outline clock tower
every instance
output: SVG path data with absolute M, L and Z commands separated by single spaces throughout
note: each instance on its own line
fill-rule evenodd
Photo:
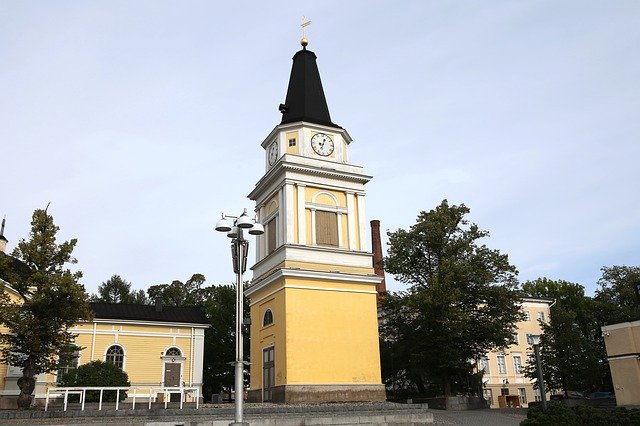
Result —
M 372 177 L 363 173 L 362 167 L 348 163 L 348 148 L 352 140 L 348 132 L 331 121 L 314 53 L 306 49 L 307 42 L 303 39 L 303 49 L 295 53 L 285 103 L 280 105 L 282 120 L 261 143 L 265 153 L 265 173 L 248 197 L 256 202 L 257 219 L 265 226 L 265 234 L 258 238 L 252 285 L 244 292 L 250 298 L 251 332 L 251 374 L 250 401 L 299 402 L 345 401 L 385 401 L 385 391 L 381 381 L 378 335 L 376 284 L 381 280 L 374 272 L 366 231 L 364 186 Z

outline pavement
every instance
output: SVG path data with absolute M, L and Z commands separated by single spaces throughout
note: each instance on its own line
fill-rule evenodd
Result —
M 474 426 L 518 426 L 526 417 L 526 409 L 490 409 L 459 411 L 450 411 L 427 409 L 425 405 L 417 404 L 410 405 L 402 404 L 383 403 L 371 405 L 361 404 L 295 405 L 260 405 L 253 407 L 249 403 L 245 407 L 245 421 L 254 426 L 281 426 L 332 424 L 351 425 L 359 424 L 394 425 L 416 425 L 420 424 Z M 226 426 L 233 420 L 233 407 L 227 404 L 216 406 L 206 404 L 197 410 L 193 408 L 180 409 L 124 410 L 75 410 L 52 412 L 34 411 L 11 413 L 5 410 L 0 411 L 0 425 L 30 426 L 40 425 L 73 426 L 88 425 L 171 426 Z

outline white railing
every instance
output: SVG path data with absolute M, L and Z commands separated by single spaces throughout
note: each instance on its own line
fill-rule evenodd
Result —
M 47 389 L 45 404 L 45 412 L 49 406 L 49 402 L 52 397 L 63 397 L 63 410 L 67 411 L 69 395 L 78 395 L 80 399 L 81 408 L 84 412 L 85 407 L 86 391 L 99 391 L 100 395 L 98 405 L 98 410 L 102 409 L 104 391 L 116 391 L 115 411 L 119 409 L 121 391 L 127 392 L 132 404 L 132 409 L 135 409 L 136 403 L 136 399 L 148 399 L 148 409 L 159 395 L 163 395 L 164 407 L 166 410 L 171 394 L 180 394 L 180 409 L 182 409 L 187 394 L 195 394 L 196 409 L 199 409 L 199 387 L 55 387 Z

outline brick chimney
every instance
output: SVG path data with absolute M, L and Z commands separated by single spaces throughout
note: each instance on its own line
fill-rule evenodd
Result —
M 379 295 L 386 291 L 385 274 L 383 266 L 383 256 L 381 240 L 380 233 L 380 220 L 373 220 L 370 222 L 371 228 L 372 243 L 373 259 L 373 264 L 374 270 L 376 275 L 380 276 L 382 280 L 378 285 L 377 283 L 376 289 Z

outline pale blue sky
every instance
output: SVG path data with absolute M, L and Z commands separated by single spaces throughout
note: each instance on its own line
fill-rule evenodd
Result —
M 108 1 L 1 1 L 0 7 L 0 152 L 2 184 L 0 215 L 6 215 L 9 250 L 28 233 L 31 212 L 48 204 L 64 238 L 78 237 L 77 256 L 88 292 L 116 273 L 141 288 L 203 273 L 211 284 L 233 282 L 227 237 L 212 230 L 222 210 L 234 215 L 254 206 L 246 197 L 265 170 L 261 142 L 279 121 L 278 104 L 284 101 L 293 53 L 299 49 L 301 15 L 310 18 L 309 49 L 316 53 L 332 119 L 351 133 L 350 160 L 375 177 L 367 186 L 367 217 L 380 220 L 382 230 L 410 227 L 420 210 L 432 209 L 444 199 L 471 207 L 470 219 L 492 233 L 486 244 L 508 254 L 522 281 L 543 276 L 577 282 L 594 291 L 602 265 L 640 265 L 640 195 L 637 187 L 640 152 L 640 1 L 330 1 L 314 2 Z M 392 290 L 405 287 L 391 282 Z

